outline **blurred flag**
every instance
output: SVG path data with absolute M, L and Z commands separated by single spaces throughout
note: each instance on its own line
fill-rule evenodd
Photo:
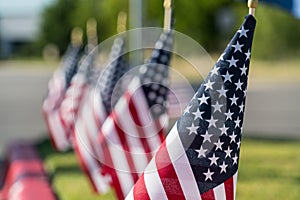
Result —
M 97 137 L 99 131 L 103 122 L 111 111 L 111 107 L 115 105 L 111 103 L 112 96 L 116 85 L 120 78 L 128 71 L 128 66 L 124 58 L 124 50 L 125 40 L 122 38 L 116 38 L 111 50 L 107 64 L 99 79 L 97 85 L 93 88 L 91 84 L 87 89 L 81 111 L 80 111 L 75 125 L 74 144 L 74 148 L 83 170 L 87 175 L 92 185 L 95 192 L 103 194 L 110 189 L 110 183 L 111 179 L 109 175 L 103 175 L 101 165 L 97 158 L 98 156 L 102 156 Z
M 143 174 L 125 199 L 191 199 L 214 200 L 231 200 L 235 199 L 235 193 L 237 182 L 237 178 L 242 126 L 243 122 L 248 74 L 248 69 L 250 62 L 251 49 L 256 20 L 252 15 L 249 15 L 241 27 L 237 32 L 221 57 L 200 87 L 198 91 L 191 100 L 189 105 L 174 126 Z
M 101 161 L 105 167 L 105 173 L 110 174 L 112 179 L 112 184 L 119 199 L 123 199 L 130 190 L 139 177 L 164 139 L 164 129 L 167 122 L 165 112 L 166 97 L 168 92 L 167 86 L 168 82 L 168 70 L 171 57 L 172 40 L 173 34 L 170 30 L 161 34 L 160 38 L 156 43 L 155 48 L 149 61 L 139 69 L 138 74 L 130 82 L 123 96 L 118 101 L 115 107 L 102 126 L 99 136 L 100 143 L 103 153 L 101 158 L 100 156 Z
M 69 139 L 70 146 L 72 143 L 72 134 L 77 116 L 79 110 L 82 104 L 82 101 L 88 87 L 91 83 L 91 78 L 96 75 L 96 77 L 100 75 L 94 67 L 95 60 L 97 55 L 95 55 L 97 51 L 86 52 L 86 55 L 82 56 L 79 66 L 78 72 L 72 77 L 71 83 L 66 92 L 63 100 L 59 109 L 59 113 L 63 126 L 65 137 Z
M 50 138 L 55 149 L 61 151 L 65 151 L 69 146 L 68 138 L 66 136 L 62 120 L 59 114 L 59 109 L 64 98 L 66 91 L 69 86 L 71 82 L 72 78 L 77 71 L 78 62 L 81 51 L 81 47 L 79 46 L 70 45 L 67 50 L 62 61 L 62 67 L 61 67 L 55 71 L 51 79 L 48 84 L 48 93 L 43 103 L 42 108 L 47 125 L 50 136 Z

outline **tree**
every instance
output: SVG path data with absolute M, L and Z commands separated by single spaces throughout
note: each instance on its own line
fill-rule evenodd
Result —
M 40 39 L 40 44 L 44 46 L 49 43 L 53 43 L 57 45 L 62 53 L 65 50 L 69 42 L 70 34 L 72 30 L 73 26 L 72 24 L 73 18 L 72 14 L 73 10 L 77 8 L 80 0 L 57 0 L 45 10 L 42 16 L 41 32 Z

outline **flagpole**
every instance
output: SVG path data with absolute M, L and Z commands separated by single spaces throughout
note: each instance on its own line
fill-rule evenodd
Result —
M 171 0 L 164 0 L 164 6 L 165 10 L 164 17 L 164 29 L 168 31 L 171 30 L 172 16 L 172 5 Z
M 255 15 L 255 11 L 258 5 L 258 0 L 248 0 L 249 14 L 254 16 Z
M 82 45 L 82 41 L 83 33 L 82 29 L 78 27 L 77 27 L 73 28 L 73 29 L 71 33 L 71 42 L 72 46 L 74 46 L 78 47 Z
M 129 35 L 129 49 L 135 50 L 137 51 L 132 51 L 129 56 L 130 56 L 130 65 L 133 66 L 137 66 L 143 63 L 143 53 L 141 49 L 143 39 L 142 36 L 142 30 L 134 30 L 136 31 L 131 31 Z M 129 0 L 129 13 L 128 11 L 129 17 L 129 29 L 143 28 L 143 13 L 145 2 L 145 0 Z
M 97 22 L 95 18 L 91 18 L 87 20 L 86 29 L 87 29 L 88 51 L 90 52 L 96 47 L 98 43 L 97 28 Z
M 117 30 L 118 33 L 121 33 L 126 31 L 127 19 L 127 14 L 124 12 L 120 12 L 118 15 Z

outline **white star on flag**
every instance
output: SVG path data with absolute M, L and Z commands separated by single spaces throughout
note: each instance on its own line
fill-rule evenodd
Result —
M 235 48 L 235 49 L 234 53 L 238 51 L 242 53 L 242 51 L 243 53 L 242 48 L 244 45 L 240 45 L 238 41 L 237 40 L 237 44 L 231 46 Z
M 239 39 L 240 38 L 243 36 L 245 36 L 247 39 L 247 32 L 250 30 L 245 30 L 245 28 L 243 27 L 237 32 L 240 33 Z
M 212 89 L 214 88 L 212 87 L 214 83 L 215 82 L 211 82 L 209 79 L 208 82 L 204 84 L 206 88 L 205 90 Z
M 237 101 L 238 99 L 235 95 L 235 93 L 232 98 L 228 98 L 231 100 L 231 105 L 235 104 L 236 105 L 237 105 Z
M 210 169 L 208 169 L 208 172 L 204 173 L 202 173 L 206 176 L 205 181 L 209 179 L 212 181 L 213 179 L 212 178 L 212 174 L 213 176 L 214 172 L 210 172 Z
M 227 98 L 226 93 L 228 90 L 225 90 L 223 85 L 220 90 L 217 90 L 218 93 L 219 91 L 219 97 L 220 99 L 223 95 L 226 99 L 226 96 Z
M 237 88 L 236 90 L 242 90 L 243 81 L 242 83 L 239 79 L 237 83 L 234 84 L 238 87 Z
M 250 50 L 249 48 L 248 52 L 245 53 L 246 57 L 246 60 L 250 60 L 251 54 Z
M 223 76 L 225 80 L 224 81 L 225 84 L 227 81 L 232 82 L 231 77 L 234 75 L 229 74 L 227 70 L 226 75 L 221 75 Z
M 198 158 L 205 157 L 206 157 L 206 154 L 207 150 L 203 149 L 202 145 L 199 150 L 195 150 L 198 154 Z
M 193 134 L 193 133 L 197 135 L 198 133 L 197 132 L 197 128 L 198 130 L 199 126 L 195 126 L 194 123 L 193 123 L 191 127 L 187 127 L 187 128 L 189 131 L 189 135 Z
M 234 56 L 232 56 L 230 60 L 227 60 L 228 63 L 229 61 L 229 68 L 233 66 L 236 67 L 237 67 L 237 63 L 239 60 L 238 59 L 236 60 L 235 61 Z
M 206 97 L 204 93 L 201 98 L 198 98 L 199 101 L 200 99 L 200 105 L 205 104 L 203 103 L 208 104 L 207 101 L 209 98 L 210 97 Z
M 206 135 L 201 135 L 204 139 L 203 138 L 203 143 L 206 141 L 211 142 L 211 139 L 210 139 L 212 135 L 213 134 L 209 134 L 207 130 L 205 134 Z

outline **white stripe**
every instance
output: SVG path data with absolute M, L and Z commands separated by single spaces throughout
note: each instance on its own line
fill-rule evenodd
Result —
M 116 111 L 117 118 L 117 122 L 124 133 L 124 137 L 125 136 L 128 143 L 128 146 L 130 150 L 130 156 L 132 157 L 135 167 L 137 173 L 141 174 L 144 170 L 148 163 L 148 160 L 146 156 L 145 151 L 140 139 L 139 133 L 137 132 L 136 125 L 131 116 L 126 98 L 122 97 L 118 102 L 114 110 Z
M 226 200 L 225 187 L 223 182 L 222 184 L 221 184 L 215 188 L 212 190 L 214 190 L 215 200 Z
M 76 124 L 75 133 L 76 135 L 75 139 L 76 138 L 77 145 L 84 148 L 86 152 L 87 151 L 90 155 L 92 153 L 92 149 L 91 149 L 89 140 L 87 136 L 84 123 L 86 123 L 81 119 L 83 118 L 79 118 L 77 123 Z
M 95 88 L 91 90 L 89 95 L 88 96 L 88 101 L 87 106 L 88 106 L 91 117 L 90 121 L 86 122 L 89 127 L 88 130 L 89 130 L 89 134 L 91 138 L 93 143 L 92 144 L 96 152 L 95 153 L 98 158 L 98 159 L 103 157 L 103 153 L 101 148 L 98 142 L 98 135 L 100 130 L 103 123 L 107 117 L 107 114 L 105 109 L 99 92 L 97 92 Z
M 197 200 L 201 199 L 199 190 L 192 170 L 187 157 L 186 156 L 185 151 L 182 145 L 177 129 L 177 123 L 176 123 L 171 130 L 169 134 L 166 139 L 166 144 L 167 150 L 179 181 L 184 194 L 186 199 Z
M 234 199 L 236 199 L 236 193 L 237 187 L 238 175 L 238 171 L 234 174 L 233 178 L 234 192 Z
M 84 118 L 84 125 L 85 123 L 87 133 L 92 141 L 90 141 L 94 151 L 95 156 L 99 158 L 104 156 L 103 155 L 99 144 L 98 139 L 99 127 L 97 124 L 97 119 L 96 121 L 94 114 L 93 116 L 93 111 L 90 104 L 87 104 L 86 107 L 88 108 L 85 108 L 90 110 L 90 112 L 85 114 L 86 118 Z
M 51 134 L 55 143 L 55 144 L 59 151 L 64 151 L 68 149 L 70 147 L 69 142 L 66 137 L 66 134 L 62 124 L 59 116 L 59 112 L 56 110 L 50 113 L 47 113 L 47 119 L 49 126 L 50 130 L 50 134 Z
M 134 200 L 133 189 L 134 188 L 132 188 L 126 197 L 125 200 Z
M 168 199 L 163 186 L 157 170 L 155 162 L 155 158 L 153 158 L 147 167 L 144 173 L 144 180 L 147 191 L 150 198 L 151 199 L 155 200 L 158 199 L 162 200 L 166 199 L 166 200 Z
M 86 167 L 90 174 L 92 179 L 91 181 L 93 182 L 96 187 L 96 188 L 99 193 L 103 193 L 108 192 L 108 191 L 110 188 L 109 183 L 107 178 L 102 176 L 100 171 L 101 171 L 100 167 L 95 159 L 86 148 L 82 145 L 80 145 L 82 141 L 81 142 L 77 141 L 77 137 L 76 136 L 76 141 L 78 144 L 78 150 L 79 150 L 82 157 L 81 158 L 84 162 Z M 85 143 L 87 139 L 88 138 L 85 138 Z M 81 140 L 83 140 L 83 137 L 81 137 Z
M 132 99 L 137 108 L 139 108 L 138 112 L 138 116 L 141 121 L 142 126 L 143 124 L 143 129 L 145 133 L 145 138 L 146 136 L 150 149 L 151 147 L 151 151 L 154 154 L 159 147 L 161 143 L 158 133 L 158 131 L 156 128 L 155 123 L 151 117 L 150 111 L 147 104 L 146 103 L 146 99 L 140 87 L 134 91 L 130 90 L 130 92 L 132 95 Z M 130 87 L 133 88 L 135 87 Z M 140 112 L 143 111 L 145 112 Z
M 90 102 L 88 102 L 84 105 L 82 115 L 83 120 L 86 125 L 88 133 L 92 138 L 96 138 L 94 137 L 97 136 L 99 130 L 94 117 L 92 108 L 90 107 L 93 106 L 88 103 Z
M 91 93 L 90 102 L 93 107 L 92 107 L 94 112 L 93 112 L 96 117 L 97 117 L 96 119 L 98 120 L 97 123 L 101 124 L 100 127 L 105 120 L 107 116 L 106 110 L 103 104 L 100 93 L 95 87 L 94 89 L 92 89 L 90 93 Z
M 134 185 L 134 181 L 132 176 L 131 175 L 131 170 L 128 164 L 126 156 L 124 152 L 124 150 L 115 130 L 114 125 L 113 119 L 109 117 L 105 122 L 102 127 L 102 132 L 108 145 L 108 149 L 110 153 L 112 159 L 113 165 L 112 167 L 114 168 L 121 186 L 123 194 L 127 194 L 133 186 Z M 103 163 L 106 164 L 108 163 Z
M 300 18 L 300 1 L 298 0 L 294 0 L 293 3 L 293 12 L 296 17 Z
M 81 153 L 82 157 L 82 160 L 84 160 L 88 171 L 89 171 L 90 174 L 92 179 L 91 181 L 93 182 L 96 187 L 98 192 L 103 193 L 108 192 L 109 188 L 110 190 L 109 180 L 101 175 L 101 171 L 100 167 L 94 158 L 83 146 L 79 145 L 79 149 Z

